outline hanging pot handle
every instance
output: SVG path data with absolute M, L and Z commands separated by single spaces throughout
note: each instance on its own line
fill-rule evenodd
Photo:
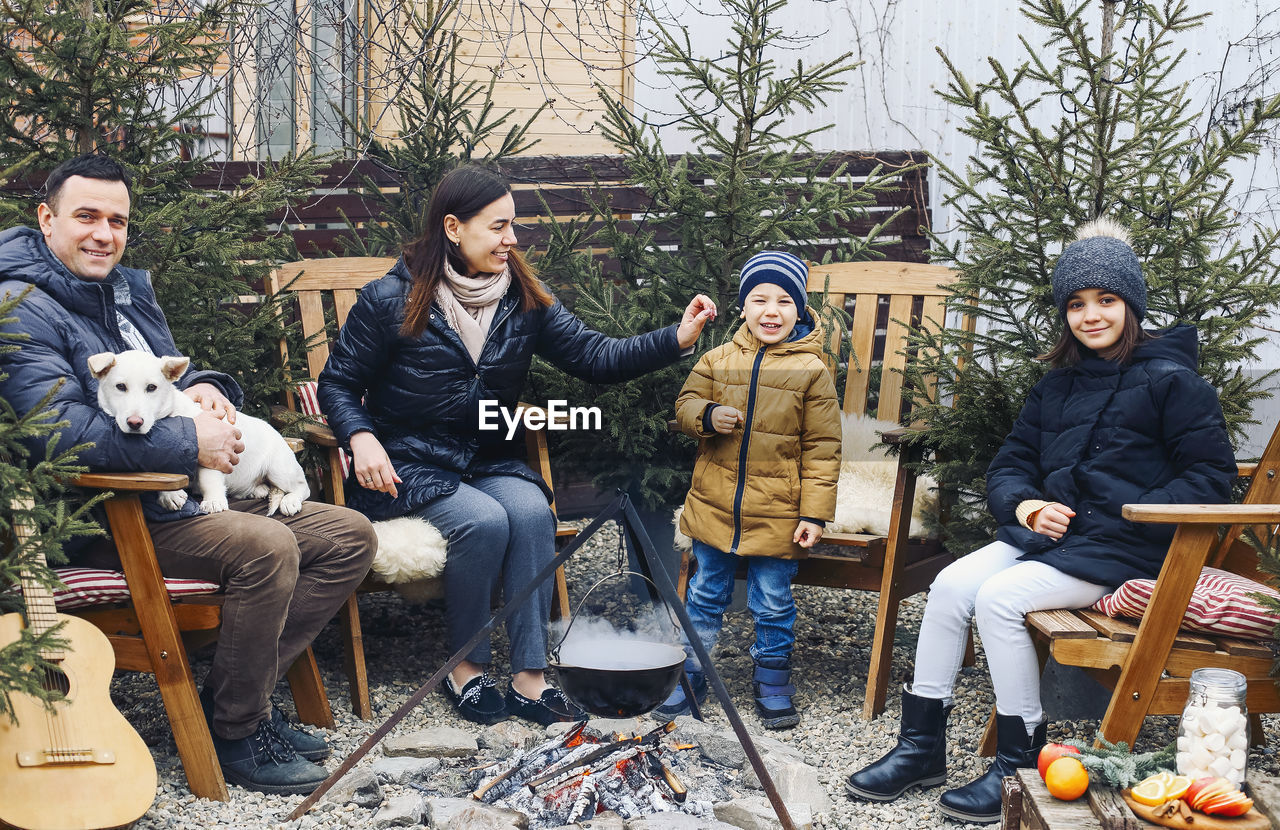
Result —
M 637 576 L 649 583 L 659 597 L 662 605 L 667 611 L 671 619 L 673 632 L 678 635 L 681 629 L 674 613 L 665 600 L 661 600 L 661 596 L 656 585 L 653 580 L 641 573 L 629 570 L 619 570 L 606 575 L 593 584 L 588 591 L 579 602 L 558 642 L 551 648 L 549 653 L 555 662 L 560 663 L 559 652 L 579 614 L 583 605 L 595 589 L 605 582 L 615 577 L 623 575 Z

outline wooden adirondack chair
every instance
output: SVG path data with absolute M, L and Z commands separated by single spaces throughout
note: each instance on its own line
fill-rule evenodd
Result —
M 317 377 L 329 357 L 329 336 L 344 324 L 361 288 L 386 274 L 396 262 L 395 258 L 364 257 L 304 260 L 282 265 L 269 278 L 267 289 L 270 295 L 289 290 L 296 294 L 310 378 Z M 340 613 L 353 711 L 364 720 L 372 717 L 357 598 L 353 593 Z M 344 482 L 337 441 L 331 429 L 322 424 L 311 423 L 305 426 L 305 440 L 325 449 L 327 457 L 322 485 L 324 498 L 334 504 L 345 505 Z M 528 463 L 553 488 L 553 483 L 545 432 L 538 430 L 527 430 L 526 437 Z M 568 616 L 570 612 L 567 583 L 561 568 L 556 575 L 553 615 Z M 357 593 L 391 590 L 391 586 L 370 575 L 361 585 Z M 556 532 L 557 540 L 572 537 L 578 531 L 570 525 L 559 523 Z M 287 394 L 287 408 L 296 412 L 301 410 L 292 387 Z M 331 331 L 325 325 L 326 311 L 331 311 L 337 327 Z M 281 342 L 283 365 L 288 366 L 288 346 Z
M 827 302 L 843 310 L 853 303 L 851 329 L 830 333 L 834 345 L 849 338 L 854 359 L 850 361 L 842 401 L 842 412 L 867 415 L 872 400 L 876 401 L 874 414 L 881 420 L 901 423 L 908 415 L 902 398 L 903 372 L 914 357 L 907 349 L 908 326 L 931 327 L 944 324 L 944 299 L 957 275 L 946 267 L 904 262 L 858 262 L 811 266 L 808 287 L 810 293 L 827 292 Z M 936 574 L 954 559 L 937 539 L 909 538 L 910 516 L 917 480 L 907 466 L 915 457 L 906 449 L 898 455 L 890 528 L 887 536 L 828 532 L 801 563 L 794 584 L 877 591 L 879 596 L 862 716 L 869 720 L 884 710 L 900 601 L 928 588 Z M 684 596 L 690 555 L 682 556 L 679 589 Z M 886 443 L 900 443 L 903 431 L 885 433 Z M 871 386 L 872 372 L 879 367 L 879 386 Z
M 111 491 L 113 495 L 104 503 L 107 519 L 129 589 L 130 601 L 102 607 L 89 607 L 63 612 L 84 618 L 102 630 L 114 648 L 117 669 L 154 673 L 191 792 L 200 797 L 226 801 L 229 795 L 201 707 L 186 649 L 213 641 L 221 619 L 221 593 L 172 600 L 166 590 L 142 510 L 139 493 L 180 489 L 187 485 L 187 476 L 157 473 L 98 473 L 82 475 L 70 483 L 91 490 Z M 331 729 L 336 725 L 312 651 L 309 647 L 287 672 L 299 719 L 307 723 Z
M 1108 741 L 1133 744 L 1147 715 L 1180 714 L 1188 698 L 1190 672 L 1199 667 L 1230 668 L 1246 676 L 1253 739 L 1265 743 L 1258 714 L 1280 712 L 1280 694 L 1270 674 L 1274 658 L 1266 642 L 1182 631 L 1180 625 L 1202 568 L 1207 565 L 1263 582 L 1256 551 L 1240 538 L 1246 526 L 1263 528 L 1280 526 L 1280 424 L 1257 465 L 1240 465 L 1240 474 L 1252 480 L 1241 505 L 1124 505 L 1123 516 L 1130 521 L 1178 525 L 1145 615 L 1138 625 L 1085 609 L 1032 612 L 1025 618 L 1043 662 L 1051 654 L 1060 664 L 1079 666 L 1113 692 L 1099 730 Z M 983 743 L 983 754 L 994 754 L 994 722 L 990 722 Z M 1225 534 L 1219 537 L 1219 527 L 1228 526 Z

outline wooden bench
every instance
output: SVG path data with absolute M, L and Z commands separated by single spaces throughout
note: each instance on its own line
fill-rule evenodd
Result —
M 329 340 L 345 322 L 361 288 L 386 274 L 396 262 L 395 258 L 369 257 L 349 257 L 296 261 L 281 266 L 269 276 L 267 287 L 269 296 L 288 290 L 295 293 L 310 379 L 317 377 L 329 357 Z M 362 719 L 371 719 L 372 715 L 357 598 L 353 593 L 340 614 L 353 711 Z M 336 437 L 327 425 L 310 421 L 304 425 L 304 439 L 323 450 L 326 456 L 322 482 L 323 498 L 332 504 L 345 505 L 344 482 Z M 540 473 L 550 488 L 553 484 L 545 431 L 526 430 L 527 460 L 531 468 Z M 568 616 L 570 612 L 567 582 L 561 568 L 556 575 L 552 615 Z M 371 574 L 359 587 L 357 594 L 391 590 L 391 586 Z M 556 533 L 557 541 L 572 537 L 578 531 L 570 525 L 558 522 Z M 299 407 L 291 382 L 287 396 L 287 408 L 297 414 Z M 282 341 L 280 348 L 284 367 L 289 367 L 288 345 Z M 332 325 L 326 325 L 327 315 L 332 315 Z

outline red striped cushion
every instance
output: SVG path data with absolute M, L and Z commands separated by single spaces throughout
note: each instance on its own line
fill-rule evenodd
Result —
M 53 592 L 55 603 L 59 609 L 71 609 L 129 601 L 130 596 L 123 572 L 75 567 L 53 569 L 55 573 L 65 586 Z M 170 596 L 174 598 L 185 596 L 215 593 L 221 588 L 218 584 L 192 579 L 165 578 L 165 587 Z M 11 586 L 10 590 L 17 592 L 18 586 Z
M 321 410 L 317 396 L 317 384 L 314 380 L 298 385 L 296 391 L 302 413 L 327 424 L 327 419 Z M 342 474 L 344 479 L 349 475 L 350 467 L 350 460 L 345 450 L 339 449 L 339 455 Z
M 1277 612 L 1263 605 L 1253 594 L 1261 594 L 1280 599 L 1280 593 L 1270 587 L 1230 572 L 1205 566 L 1192 595 L 1181 626 L 1188 630 L 1248 639 L 1269 639 L 1280 620 Z M 1141 618 L 1149 603 L 1156 581 L 1151 579 L 1135 579 L 1124 583 L 1117 590 L 1098 601 L 1092 608 L 1112 617 Z

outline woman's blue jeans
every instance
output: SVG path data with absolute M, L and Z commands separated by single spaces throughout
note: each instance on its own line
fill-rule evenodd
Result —
M 555 520 L 542 489 L 535 483 L 513 476 L 487 476 L 461 482 L 455 492 L 432 501 L 417 514 L 432 524 L 447 540 L 448 552 L 444 573 L 446 619 L 451 653 L 458 651 L 492 616 L 491 600 L 500 585 L 503 600 L 516 596 L 554 556 Z M 549 579 L 506 621 L 511 649 L 511 672 L 546 668 L 546 629 L 554 587 Z M 465 659 L 485 666 L 491 662 L 491 646 L 487 638 L 469 652 Z
M 774 667 L 776 663 L 789 661 L 795 640 L 794 625 L 797 613 L 791 590 L 791 583 L 798 570 L 798 561 L 755 556 L 747 558 L 748 607 L 755 622 L 755 641 L 749 650 L 753 661 Z M 732 598 L 736 570 L 744 558 L 723 552 L 695 539 L 692 548 L 698 566 L 689 584 L 686 600 L 686 609 L 697 635 L 708 652 L 714 647 L 723 624 L 723 615 Z M 695 671 L 699 666 L 686 640 L 687 668 Z

